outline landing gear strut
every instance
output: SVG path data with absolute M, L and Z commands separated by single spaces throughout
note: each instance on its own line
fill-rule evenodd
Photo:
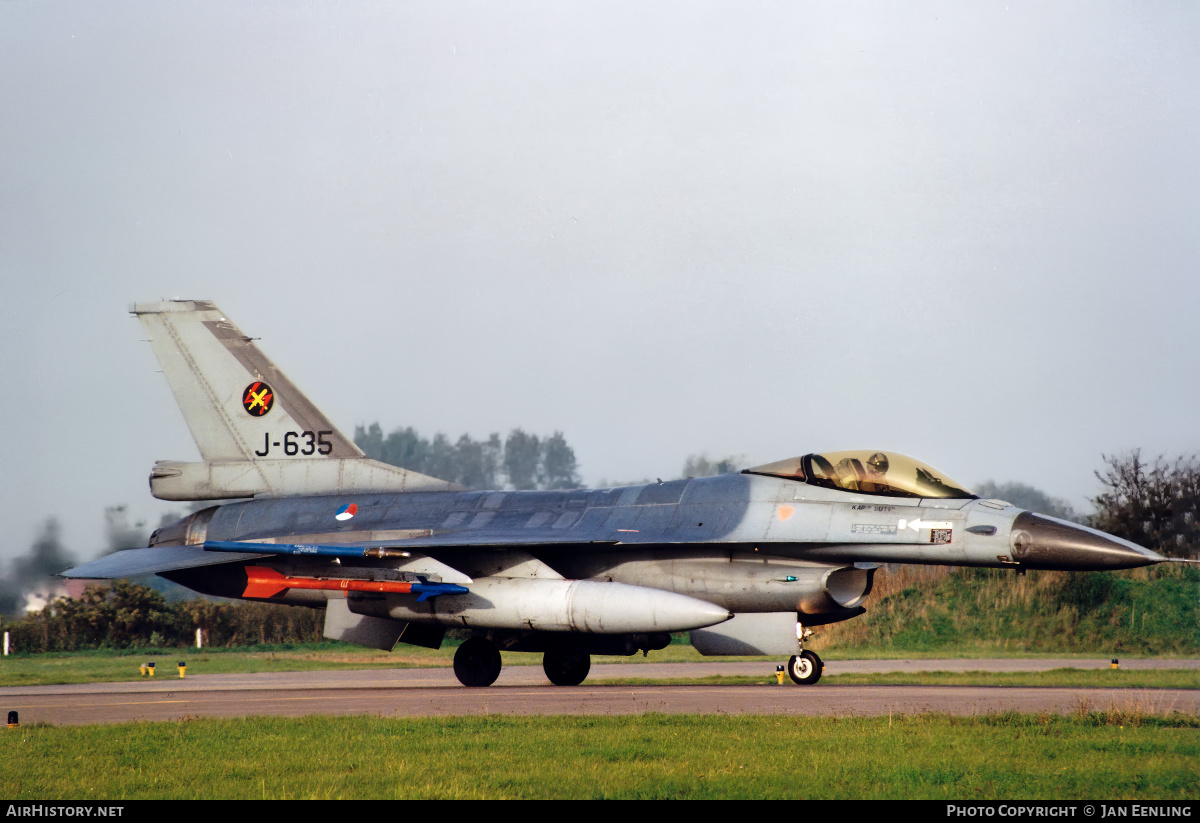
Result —
M 453 666 L 456 677 L 466 687 L 486 687 L 494 683 L 500 673 L 502 664 L 500 653 L 493 643 L 483 637 L 472 637 L 463 642 L 454 655 Z
M 818 682 L 823 672 L 823 663 L 816 653 L 803 648 L 805 641 L 812 637 L 813 632 L 798 621 L 796 627 L 796 636 L 800 653 L 789 658 L 787 669 L 789 675 L 793 682 L 799 685 L 812 685 Z
M 561 686 L 572 686 L 581 684 L 590 672 L 590 656 L 586 654 L 577 654 L 548 651 L 544 653 L 543 666 L 546 675 L 553 684 Z
M 805 650 L 789 659 L 787 670 L 790 677 L 797 685 L 811 685 L 817 683 L 821 676 L 823 669 L 823 663 L 818 655 L 814 652 Z

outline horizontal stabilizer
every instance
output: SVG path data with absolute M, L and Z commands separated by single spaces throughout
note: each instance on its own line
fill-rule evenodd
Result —
M 201 545 L 133 549 L 120 551 L 62 572 L 61 577 L 80 579 L 118 579 L 198 567 L 241 562 L 269 557 L 269 553 L 254 550 L 236 553 L 217 554 L 205 551 Z
M 157 461 L 150 476 L 151 493 L 158 499 L 180 501 L 213 500 L 253 497 L 380 491 L 402 492 L 455 490 L 459 487 L 440 480 L 365 458 L 296 458 L 288 460 L 218 461 L 200 463 Z

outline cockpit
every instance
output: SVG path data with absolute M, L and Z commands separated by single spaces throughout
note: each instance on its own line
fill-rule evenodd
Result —
M 910 457 L 893 452 L 872 451 L 841 451 L 819 454 L 814 453 L 747 469 L 743 473 L 764 475 L 800 481 L 811 485 L 871 495 L 914 498 L 944 498 L 972 499 L 978 497 L 941 472 Z

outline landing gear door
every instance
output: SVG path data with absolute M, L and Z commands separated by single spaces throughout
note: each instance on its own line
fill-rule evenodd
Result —
M 797 638 L 796 611 L 767 613 L 736 613 L 732 619 L 712 627 L 690 632 L 692 646 L 704 656 L 753 655 L 797 655 L 800 651 L 800 644 Z

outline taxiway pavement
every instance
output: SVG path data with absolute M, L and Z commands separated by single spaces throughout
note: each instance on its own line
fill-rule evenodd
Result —
M 129 682 L 0 688 L 0 711 L 18 711 L 21 724 L 43 722 L 62 725 L 204 717 L 286 716 L 371 714 L 391 717 L 493 714 L 532 715 L 572 714 L 699 713 L 854 716 L 929 712 L 976 715 L 1008 711 L 1061 713 L 1107 709 L 1200 714 L 1200 690 L 933 686 L 841 686 L 827 680 L 813 687 L 798 687 L 788 681 L 783 685 L 606 685 L 604 681 L 625 678 L 663 679 L 717 675 L 773 675 L 775 663 L 697 663 L 596 664 L 584 686 L 556 688 L 547 682 L 539 666 L 507 666 L 494 686 L 480 689 L 462 688 L 449 668 L 427 668 L 251 674 L 190 674 L 184 679 L 158 676 Z M 994 660 L 943 660 L 827 661 L 824 674 L 899 671 L 1033 671 L 1060 668 L 1110 668 L 1109 660 L 1000 659 Z M 1121 668 L 1183 668 L 1200 670 L 1200 660 L 1126 660 Z

